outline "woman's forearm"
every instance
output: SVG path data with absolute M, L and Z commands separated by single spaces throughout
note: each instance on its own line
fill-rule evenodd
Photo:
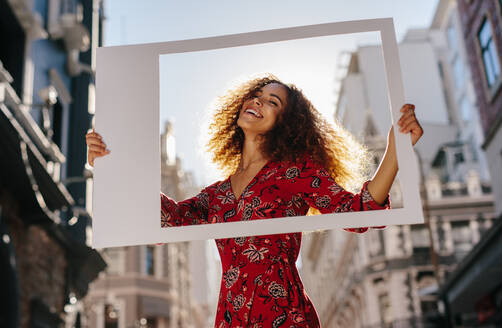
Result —
M 394 136 L 394 128 L 391 126 L 387 140 L 387 148 L 383 158 L 371 182 L 367 186 L 368 190 L 375 201 L 381 204 L 384 202 L 390 190 L 398 170 L 398 166 Z M 423 130 L 418 121 L 414 113 L 415 106 L 411 104 L 404 104 L 400 110 L 402 114 L 400 118 L 397 122 L 399 128 L 399 132 L 410 135 L 412 146 L 416 144 L 423 134 Z
M 394 180 L 398 170 L 398 164 L 393 135 L 393 131 L 391 131 L 388 140 L 387 148 L 380 164 L 371 181 L 367 186 L 368 190 L 373 198 L 376 202 L 382 204 L 386 199 Z

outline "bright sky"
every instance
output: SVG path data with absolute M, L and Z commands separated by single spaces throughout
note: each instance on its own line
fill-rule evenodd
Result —
M 203 135 L 202 128 L 208 121 L 208 104 L 217 96 L 223 93 L 231 82 L 257 72 L 272 72 L 284 81 L 299 86 L 322 114 L 331 122 L 335 109 L 337 81 L 341 73 L 338 66 L 340 53 L 370 43 L 379 43 L 378 35 L 373 33 L 321 38 L 185 54 L 168 55 L 160 57 L 161 99 L 161 122 L 167 118 L 174 122 L 177 153 L 183 159 L 183 168 L 194 172 L 199 185 L 206 185 L 220 178 L 208 161 L 201 146 Z M 331 22 L 374 18 L 393 17 L 399 41 L 408 28 L 421 28 L 428 27 L 433 16 L 438 0 L 353 0 L 349 3 L 341 0 L 311 1 L 264 1 L 240 2 L 225 0 L 216 1 L 106 0 L 105 45 L 135 44 L 187 39 Z

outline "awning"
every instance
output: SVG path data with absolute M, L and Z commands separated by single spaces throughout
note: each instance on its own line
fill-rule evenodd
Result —
M 5 188 L 23 205 L 20 209 L 22 217 L 35 222 L 49 219 L 58 220 L 48 214 L 47 210 L 52 211 L 68 208 L 74 204 L 73 199 L 63 184 L 54 180 L 48 171 L 46 160 L 28 135 L 23 125 L 18 120 L 9 106 L 0 98 L 0 184 Z M 0 83 L 0 94 L 5 88 L 5 83 Z

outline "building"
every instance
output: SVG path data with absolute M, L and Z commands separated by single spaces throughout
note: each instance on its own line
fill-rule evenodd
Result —
M 437 303 L 438 280 L 443 281 L 457 264 L 479 240 L 492 224 L 494 217 L 493 198 L 488 189 L 481 190 L 479 176 L 474 176 L 470 182 L 474 187 L 464 184 L 450 185 L 441 183 L 439 179 L 427 181 L 426 188 L 429 199 L 427 206 L 427 217 L 430 223 L 430 231 L 427 225 L 392 226 L 380 231 L 374 230 L 361 235 L 350 234 L 343 231 L 329 231 L 307 234 L 304 238 L 302 250 L 302 275 L 306 288 L 318 311 L 323 327 L 400 327 L 421 326 L 428 322 L 442 326 Z M 434 247 L 435 261 L 432 260 L 430 236 Z
M 440 0 L 429 30 L 434 32 L 435 37 L 430 39 L 436 46 L 436 55 L 441 72 L 445 97 L 451 113 L 452 122 L 457 128 L 457 133 L 456 141 L 470 148 L 478 167 L 467 169 L 475 169 L 480 175 L 482 181 L 489 181 L 490 177 L 486 157 L 482 148 L 484 138 L 472 76 L 469 67 L 469 59 L 466 45 L 464 41 L 462 27 L 456 0 Z M 458 170 L 460 175 L 465 175 L 466 170 Z
M 488 171 L 479 148 L 479 135 L 475 119 L 475 98 L 469 90 L 469 78 L 462 48 L 454 48 L 448 44 L 448 34 L 455 35 L 444 22 L 456 19 L 455 11 L 441 1 L 438 8 L 444 12 L 436 14 L 432 29 L 410 30 L 399 45 L 407 101 L 417 105 L 417 115 L 425 131 L 424 137 L 415 147 L 421 167 L 425 224 L 402 226 L 392 226 L 380 231 L 370 231 L 360 236 L 340 231 L 313 233 L 306 236 L 302 250 L 302 274 L 307 290 L 318 310 L 323 327 L 386 327 L 443 326 L 444 320 L 437 302 L 439 286 L 493 224 L 496 216 Z M 335 117 L 373 151 L 376 164 L 383 153 L 390 121 L 390 114 L 382 114 L 381 108 L 388 108 L 381 51 L 377 46 L 361 47 L 350 56 L 346 76 L 342 81 Z M 391 191 L 393 206 L 400 207 L 399 184 L 397 180 Z M 470 117 L 469 128 L 462 115 Z M 442 18 L 448 13 L 450 20 Z M 466 79 L 459 84 L 457 78 Z
M 502 120 L 502 76 L 501 72 L 502 62 L 502 6 L 500 0 L 478 0 L 474 1 L 458 0 L 458 7 L 465 45 L 469 49 L 468 56 L 469 67 L 471 74 L 484 133 L 483 147 L 492 177 L 497 213 L 502 214 L 502 175 L 498 173 L 502 171 L 502 129 L 500 128 Z
M 455 139 L 457 130 L 452 122 L 451 115 L 442 85 L 441 72 L 438 68 L 434 45 L 428 41 L 429 35 L 421 30 L 413 30 L 404 37 L 409 41 L 400 43 L 399 47 L 406 102 L 416 104 L 416 113 L 425 131 L 424 135 L 416 147 L 426 163 L 432 161 L 438 143 L 444 143 Z M 380 135 L 385 141 L 391 124 L 390 111 L 384 109 L 389 108 L 382 51 L 379 46 L 361 46 L 351 55 L 347 64 L 347 74 L 342 80 L 335 114 L 335 118 L 343 124 L 349 131 L 362 140 L 366 125 L 371 124 L 374 134 Z M 367 123 L 370 116 L 372 123 Z
M 84 324 L 82 316 L 86 305 L 81 301 L 87 292 L 89 283 L 106 267 L 99 253 L 89 248 L 90 220 L 86 199 L 86 183 L 91 173 L 85 168 L 86 158 L 85 134 L 91 123 L 90 106 L 94 84 L 93 71 L 94 51 L 101 42 L 102 5 L 100 1 L 52 1 L 0 0 L 0 235 L 1 286 L 0 327 L 41 327 L 80 326 Z
M 458 7 L 464 42 L 468 50 L 469 67 L 472 77 L 484 134 L 483 146 L 492 178 L 495 200 L 496 211 L 499 217 L 493 227 L 484 235 L 482 239 L 451 274 L 441 287 L 439 294 L 445 309 L 446 327 L 490 327 L 502 325 L 502 279 L 500 273 L 502 269 L 502 242 L 501 235 L 502 221 L 502 178 L 500 173 L 502 169 L 502 133 L 500 128 L 502 120 L 502 79 L 501 75 L 502 23 L 502 2 L 497 0 L 469 1 L 459 0 Z

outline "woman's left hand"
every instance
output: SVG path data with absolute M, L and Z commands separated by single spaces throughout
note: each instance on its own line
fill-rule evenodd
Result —
M 382 203 L 386 198 L 394 180 L 398 170 L 398 166 L 394 134 L 394 127 L 392 126 L 389 131 L 386 151 L 376 172 L 372 179 L 367 186 L 369 192 L 373 198 L 378 203 Z M 423 130 L 415 116 L 414 110 L 415 106 L 411 104 L 405 104 L 400 110 L 402 114 L 396 125 L 401 133 L 411 133 L 412 146 L 416 144 L 423 134 Z
M 415 106 L 412 104 L 404 104 L 400 110 L 402 114 L 401 118 L 399 119 L 397 123 L 399 127 L 399 131 L 402 133 L 411 133 L 411 137 L 412 145 L 415 145 L 422 136 L 423 134 L 423 130 L 417 119 L 415 115 Z

